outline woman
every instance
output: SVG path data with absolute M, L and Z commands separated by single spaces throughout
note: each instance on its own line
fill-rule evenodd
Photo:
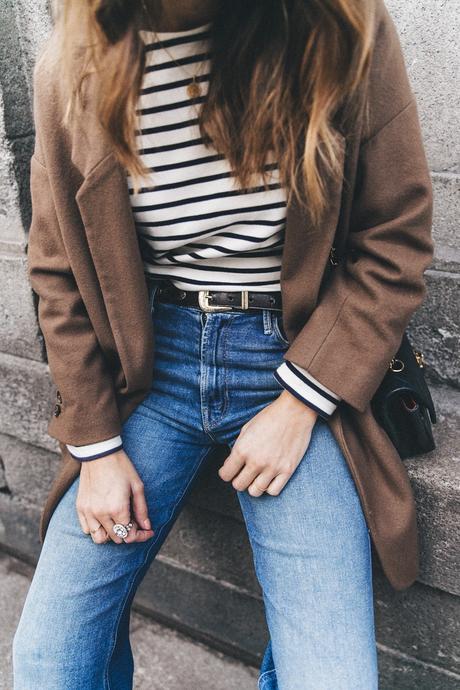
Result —
M 68 1 L 57 20 L 54 36 L 34 72 L 36 144 L 31 170 L 33 213 L 28 252 L 30 282 L 39 296 L 39 315 L 57 398 L 48 430 L 59 442 L 63 460 L 42 514 L 40 529 L 43 548 L 14 641 L 15 690 L 131 689 L 133 665 L 128 633 L 130 607 L 136 589 L 176 518 L 200 469 L 217 448 L 228 448 L 218 474 L 237 490 L 262 588 L 270 637 L 260 671 L 260 689 L 371 690 L 378 685 L 372 600 L 371 538 L 387 578 L 397 590 L 409 586 L 417 575 L 417 537 L 413 497 L 404 466 L 369 406 L 410 318 L 425 296 L 424 271 L 432 258 L 430 181 L 414 102 L 395 28 L 381 0 L 329 0 L 227 3 L 198 0 L 141 3 L 126 0 Z

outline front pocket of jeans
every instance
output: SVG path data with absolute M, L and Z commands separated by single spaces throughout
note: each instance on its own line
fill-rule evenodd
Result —
M 289 346 L 289 342 L 285 333 L 283 323 L 283 318 L 282 313 L 273 312 L 272 323 L 273 329 L 273 333 L 277 340 L 284 346 Z

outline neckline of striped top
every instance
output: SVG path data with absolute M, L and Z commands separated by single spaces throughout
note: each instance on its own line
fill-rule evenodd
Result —
M 169 39 L 180 38 L 202 33 L 208 31 L 212 25 L 212 21 L 190 29 L 177 31 L 161 32 L 150 30 L 140 29 L 139 34 L 146 44 L 154 42 L 157 36 L 161 41 L 165 41 Z

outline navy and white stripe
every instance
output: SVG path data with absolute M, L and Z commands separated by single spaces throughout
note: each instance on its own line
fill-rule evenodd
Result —
M 82 461 L 92 459 L 96 459 L 115 452 L 122 449 L 123 445 L 121 436 L 118 435 L 109 439 L 91 444 L 87 444 L 83 446 L 75 446 L 68 444 L 66 444 L 71 455 L 76 459 Z
M 138 103 L 138 128 L 136 138 L 139 153 L 151 172 L 135 195 L 131 177 L 127 173 L 127 184 L 145 272 L 156 277 L 168 277 L 179 289 L 192 290 L 208 289 L 268 291 L 280 290 L 281 259 L 286 221 L 286 191 L 280 183 L 277 162 L 269 158 L 266 163 L 269 183 L 265 190 L 260 175 L 248 189 L 241 189 L 226 158 L 210 144 L 205 146 L 198 127 L 199 108 L 206 98 L 212 58 L 209 39 L 210 23 L 187 31 L 158 33 L 161 43 L 155 41 L 155 33 L 143 30 L 139 31 L 145 45 L 146 65 Z M 289 362 L 284 362 L 273 374 L 281 385 L 326 419 L 333 412 L 340 399 L 302 368 Z M 81 460 L 94 459 L 119 447 L 122 439 L 118 436 L 98 443 L 81 446 L 67 446 L 74 457 Z M 192 101 L 185 90 L 196 72 L 202 88 L 202 95 Z
M 326 419 L 332 415 L 341 399 L 300 366 L 288 361 L 284 361 L 277 369 L 274 373 L 275 378 L 296 397 L 304 402 L 314 409 L 320 416 Z
M 133 181 L 128 174 L 128 187 L 145 271 L 158 277 L 168 277 L 180 289 L 193 290 L 208 289 L 270 291 L 280 289 L 279 281 L 286 215 L 286 191 L 280 186 L 278 165 L 272 160 L 267 160 L 268 190 L 264 190 L 262 176 L 257 176 L 249 188 L 241 189 L 227 159 L 210 144 L 206 145 L 201 136 L 198 124 L 199 109 L 206 98 L 211 67 L 210 24 L 186 31 L 158 33 L 162 43 L 154 40 L 155 34 L 144 30 L 140 32 L 145 45 L 146 65 L 138 105 L 139 127 L 136 137 L 138 151 L 151 171 L 138 194 L 133 194 Z M 197 73 L 203 95 L 192 101 L 186 91 L 192 75 Z

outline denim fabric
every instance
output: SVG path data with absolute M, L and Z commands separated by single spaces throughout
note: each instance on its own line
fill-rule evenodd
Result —
M 14 690 L 127 690 L 132 688 L 133 660 L 128 633 L 130 607 L 137 588 L 173 524 L 205 460 L 217 443 L 234 444 L 242 425 L 283 391 L 273 374 L 287 348 L 278 315 L 271 311 L 202 313 L 198 308 L 161 303 L 153 299 L 158 282 L 149 281 L 151 311 L 155 330 L 155 359 L 151 392 L 122 425 L 123 446 L 143 480 L 155 536 L 144 544 L 95 544 L 80 529 L 75 506 L 79 477 L 70 487 L 54 510 L 13 644 Z M 377 674 L 372 591 L 370 538 L 356 489 L 344 457 L 326 422 L 318 418 L 312 433 L 310 445 L 293 476 L 278 496 L 251 497 L 246 491 L 237 492 L 253 552 L 256 573 L 262 589 L 270 637 L 260 671 L 259 688 L 266 690 L 376 690 Z

